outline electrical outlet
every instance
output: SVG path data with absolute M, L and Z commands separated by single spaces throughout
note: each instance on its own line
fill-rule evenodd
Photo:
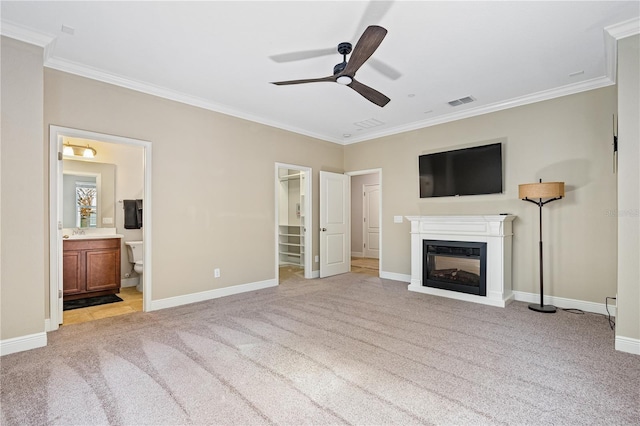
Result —
M 319 257 L 317 254 L 315 257 L 315 263 L 318 263 L 319 261 Z
M 221 274 L 220 275 L 220 270 L 219 268 L 215 268 L 214 271 L 214 278 L 219 278 Z
M 113 218 L 109 217 L 105 217 L 103 218 L 102 219 L 102 223 L 105 224 L 113 224 Z

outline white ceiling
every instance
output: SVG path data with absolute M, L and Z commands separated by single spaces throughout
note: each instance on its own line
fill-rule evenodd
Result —
M 45 66 L 128 87 L 337 143 L 346 144 L 613 84 L 614 61 L 606 59 L 612 50 L 605 27 L 637 30 L 640 1 L 517 2 L 399 1 L 392 2 L 338 1 L 92 2 L 1 1 L 2 34 L 45 46 Z M 367 62 L 357 73 L 357 80 L 387 95 L 392 101 L 381 109 L 349 88 L 331 82 L 276 87 L 268 82 L 329 76 L 342 58 L 338 53 L 304 60 L 277 63 L 269 57 L 289 52 L 333 48 L 345 40 L 355 44 L 367 24 L 382 25 L 389 32 L 369 62 L 386 63 L 402 75 L 396 79 L 388 78 Z M 448 101 L 469 96 L 477 101 L 452 108 Z M 63 30 L 63 26 L 73 29 L 73 36 Z

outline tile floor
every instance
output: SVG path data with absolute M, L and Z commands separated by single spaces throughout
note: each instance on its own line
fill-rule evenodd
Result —
M 63 326 L 91 321 L 104 318 L 126 314 L 138 311 L 142 311 L 142 293 L 138 292 L 135 287 L 121 288 L 121 292 L 117 294 L 124 301 L 114 303 L 72 310 L 63 312 Z

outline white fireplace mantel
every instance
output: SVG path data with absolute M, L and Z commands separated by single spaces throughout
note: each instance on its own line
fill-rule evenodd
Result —
M 495 306 L 504 307 L 513 300 L 512 285 L 512 222 L 517 216 L 508 214 L 504 215 L 415 216 L 405 216 L 411 222 L 411 282 L 407 290 L 439 296 L 485 304 Z M 483 242 L 487 244 L 486 271 L 486 296 L 481 296 L 429 287 L 422 286 L 423 268 L 423 240 L 459 241 L 470 242 Z

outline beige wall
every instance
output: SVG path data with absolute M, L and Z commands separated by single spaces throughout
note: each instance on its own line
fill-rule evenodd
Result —
M 275 189 L 274 178 L 275 162 L 294 164 L 313 168 L 313 221 L 318 224 L 318 170 L 343 170 L 343 147 L 270 127 L 53 70 L 45 69 L 45 125 L 51 124 L 152 141 L 152 191 L 153 239 L 152 252 L 153 300 L 160 299 L 275 278 Z M 313 226 L 313 255 L 318 254 L 318 226 Z M 213 279 L 213 268 L 221 268 L 221 278 Z
M 345 147 L 345 171 L 382 168 L 383 208 L 382 271 L 410 275 L 410 240 L 408 223 L 393 224 L 393 215 L 484 214 L 510 213 L 518 216 L 514 223 L 513 256 L 513 286 L 516 291 L 538 293 L 538 207 L 518 199 L 518 184 L 535 182 L 539 177 L 546 181 L 564 181 L 566 185 L 566 198 L 544 206 L 545 294 L 599 303 L 616 294 L 616 219 L 608 213 L 616 208 L 616 179 L 612 171 L 611 122 L 616 106 L 615 87 L 610 87 L 422 129 Z M 498 139 L 503 139 L 504 194 L 431 199 L 420 199 L 418 184 L 418 156 L 423 153 L 475 145 Z
M 637 35 L 618 41 L 618 105 L 619 145 L 618 202 L 618 245 L 619 249 L 618 272 L 618 297 L 617 301 L 618 313 L 616 328 L 616 337 L 636 339 L 636 349 L 640 338 L 640 206 L 640 174 L 639 170 L 640 158 L 640 97 L 640 36 Z
M 1 117 L 0 182 L 1 186 L 0 231 L 1 240 L 0 253 L 0 340 L 44 332 L 45 306 L 44 288 L 48 283 L 48 243 L 45 226 L 48 217 L 46 180 L 43 171 L 47 160 L 43 132 L 43 49 L 2 37 L 1 42 Z

